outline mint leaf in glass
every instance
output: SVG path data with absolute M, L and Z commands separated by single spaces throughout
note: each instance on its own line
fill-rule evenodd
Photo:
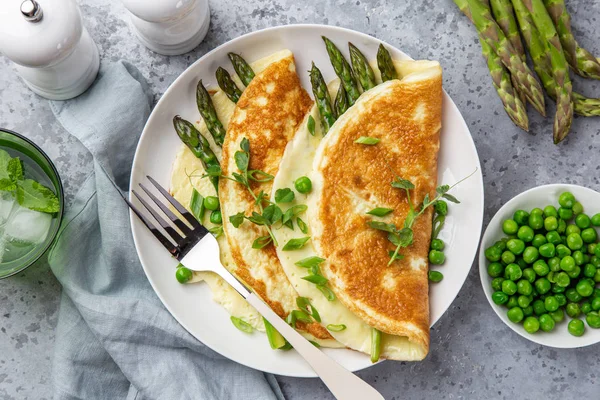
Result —
M 9 174 L 9 164 L 12 159 L 10 155 L 4 150 L 0 149 L 0 190 L 5 191 L 14 191 L 16 188 L 16 186 Z
M 48 213 L 54 213 L 60 210 L 59 200 L 52 190 L 37 182 L 31 179 L 25 179 L 18 183 L 16 192 L 17 202 L 22 206 L 36 211 Z

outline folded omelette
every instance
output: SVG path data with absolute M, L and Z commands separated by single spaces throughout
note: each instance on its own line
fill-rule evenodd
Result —
M 382 220 L 401 226 L 408 210 L 405 192 L 390 187 L 395 173 L 416 183 L 412 202 L 419 203 L 427 192 L 433 195 L 436 184 L 442 97 L 441 67 L 435 61 L 399 61 L 394 64 L 403 79 L 385 82 L 362 94 L 358 101 L 339 118 L 324 138 L 318 131 L 314 136 L 308 134 L 305 121 L 287 148 L 272 190 L 293 186 L 293 181 L 301 176 L 310 176 L 314 190 L 308 195 L 298 195 L 295 202 L 308 205 L 308 225 L 312 241 L 301 250 L 290 252 L 278 251 L 282 266 L 298 293 L 308 298 L 319 311 L 324 326 L 330 325 L 345 326 L 344 330 L 331 332 L 332 336 L 347 347 L 370 354 L 371 326 L 382 331 L 381 357 L 400 360 L 420 360 L 427 355 L 429 343 L 429 306 L 428 302 L 427 257 L 431 227 L 431 211 L 422 215 L 414 226 L 415 243 L 401 252 L 406 257 L 388 267 L 390 245 L 384 233 L 368 227 L 366 212 L 376 207 L 393 208 L 395 212 Z M 310 283 L 302 279 L 307 270 L 294 264 L 300 260 L 312 256 L 326 258 L 320 269 L 338 298 L 330 302 Z M 382 141 L 376 146 L 364 146 L 353 142 L 361 136 L 377 137 Z M 279 241 L 305 235 L 286 229 L 275 231 Z M 310 114 L 317 121 L 318 111 L 314 106 Z M 338 84 L 332 84 L 329 89 L 333 96 Z

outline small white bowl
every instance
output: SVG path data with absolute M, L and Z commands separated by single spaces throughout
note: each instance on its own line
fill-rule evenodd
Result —
M 565 314 L 565 319 L 556 325 L 555 329 L 551 332 L 544 332 L 540 330 L 534 334 L 527 333 L 521 324 L 517 324 L 510 321 L 507 316 L 507 307 L 496 305 L 492 300 L 491 278 L 487 272 L 487 266 L 489 262 L 485 257 L 485 250 L 506 235 L 502 232 L 502 224 L 505 219 L 512 218 L 515 211 L 521 209 L 529 212 L 534 208 L 538 207 L 543 209 L 546 205 L 555 205 L 558 209 L 558 197 L 562 192 L 570 191 L 584 207 L 584 212 L 590 216 L 600 212 L 600 193 L 588 188 L 576 185 L 564 184 L 552 184 L 537 187 L 526 191 L 518 195 L 509 201 L 497 212 L 488 225 L 481 241 L 479 256 L 479 269 L 481 281 L 487 299 L 493 309 L 503 322 L 508 325 L 511 329 L 523 337 L 533 342 L 543 345 L 558 348 L 575 348 L 587 346 L 600 342 L 600 329 L 590 328 L 584 320 L 585 332 L 582 337 L 575 337 L 568 332 L 567 325 L 571 318 Z

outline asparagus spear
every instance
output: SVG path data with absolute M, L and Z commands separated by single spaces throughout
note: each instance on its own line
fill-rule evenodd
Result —
M 323 36 L 323 37 L 329 57 L 335 72 L 341 81 L 347 96 L 348 106 L 352 106 L 360 95 L 357 82 L 356 82 L 351 68 L 349 64 L 337 47 L 327 38 Z
M 335 113 L 332 107 L 331 100 L 327 86 L 320 71 L 313 62 L 310 72 L 310 78 L 315 101 L 319 110 L 324 133 L 325 135 L 336 120 Z
M 556 83 L 552 74 L 552 70 L 549 57 L 545 43 L 542 39 L 532 19 L 531 15 L 525 6 L 522 0 L 512 0 L 512 2 L 524 40 L 534 65 L 534 69 L 541 81 L 546 91 L 551 98 L 556 100 Z M 578 114 L 584 116 L 600 116 L 600 99 L 590 98 L 584 96 L 578 93 L 573 92 L 574 111 Z
M 545 115 L 543 90 L 526 63 L 516 54 L 512 45 L 494 20 L 488 7 L 479 0 L 453 0 L 458 6 L 472 21 L 483 38 L 492 48 L 495 53 L 499 56 L 506 67 L 515 78 L 520 90 L 526 94 L 527 98 L 538 111 L 543 115 Z
M 227 54 L 237 74 L 244 85 L 247 87 L 255 75 L 254 72 L 248 63 L 239 55 L 235 53 L 231 52 Z
M 173 124 L 176 131 L 181 140 L 185 143 L 195 156 L 200 159 L 206 171 L 210 166 L 220 166 L 217 157 L 211 149 L 209 143 L 194 126 L 193 124 L 177 115 L 173 119 Z M 218 176 L 212 176 L 209 178 L 218 192 Z
M 545 7 L 553 21 L 557 31 L 567 60 L 572 69 L 578 74 L 587 78 L 600 79 L 600 62 L 590 53 L 585 49 L 579 46 L 571 30 L 571 19 L 563 0 L 544 0 Z
M 480 37 L 483 56 L 487 59 L 487 64 L 491 74 L 494 86 L 498 94 L 504 105 L 504 108 L 508 115 L 515 124 L 523 130 L 528 131 L 528 119 L 525 107 L 515 91 L 511 83 L 511 77 L 498 56 L 487 43 L 484 39 Z
M 196 96 L 197 106 L 200 113 L 209 131 L 214 139 L 216 144 L 221 147 L 223 144 L 226 132 L 218 117 L 211 98 L 208 92 L 204 86 L 201 79 L 197 86 Z
M 373 71 L 368 61 L 362 52 L 355 46 L 351 43 L 349 43 L 349 49 L 352 68 L 356 75 L 358 81 L 364 92 L 376 86 L 375 76 Z
M 337 118 L 344 114 L 349 107 L 348 100 L 344 87 L 340 82 L 340 84 L 336 96 L 334 103 L 334 108 Z
M 388 50 L 380 43 L 377 54 L 377 61 L 381 76 L 383 82 L 394 79 L 398 79 L 398 74 L 393 63 L 391 56 Z
M 568 134 L 571 126 L 573 114 L 572 87 L 569 75 L 569 69 L 560 41 L 559 36 L 549 15 L 542 1 L 543 0 L 523 0 L 523 3 L 530 13 L 533 21 L 542 38 L 545 42 L 550 58 L 550 62 L 552 71 L 552 75 L 556 83 L 557 108 L 554 123 L 554 140 L 555 144 L 561 142 Z
M 221 67 L 219 67 L 216 72 L 216 77 L 218 84 L 220 88 L 228 97 L 232 102 L 237 103 L 239 99 L 243 92 L 240 90 L 232 79 L 228 71 Z

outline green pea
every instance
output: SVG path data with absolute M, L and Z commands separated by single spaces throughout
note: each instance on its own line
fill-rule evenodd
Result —
M 564 272 L 559 272 L 556 276 L 555 280 L 558 286 L 563 287 L 568 287 L 570 283 L 570 277 Z
M 562 293 L 556 293 L 554 296 L 558 302 L 560 308 L 566 305 L 567 304 L 567 300 L 566 296 Z
M 496 291 L 501 291 L 502 286 L 501 288 L 502 283 L 505 279 L 501 277 L 497 277 L 492 280 L 491 285 L 492 289 Z
M 590 304 L 593 311 L 599 311 L 600 309 L 600 297 L 596 297 L 594 298 L 593 298 Z
M 505 270 L 505 277 L 510 280 L 515 281 L 519 280 L 522 276 L 522 270 L 519 266 L 519 265 L 513 263 L 508 265 L 507 266 Z
M 542 245 L 547 244 L 547 240 L 545 236 L 542 234 L 536 234 L 533 239 L 532 242 L 532 246 L 533 246 L 539 249 Z
M 501 259 L 502 251 L 496 247 L 495 246 L 491 246 L 485 250 L 485 255 L 488 260 L 492 262 L 496 262 L 500 260 Z
M 587 314 L 592 311 L 591 305 L 589 301 L 585 301 L 581 303 L 580 304 L 581 311 L 583 314 Z
M 508 295 L 501 291 L 497 291 L 492 294 L 492 299 L 495 304 L 500 305 L 505 304 L 509 299 Z
M 591 219 L 592 226 L 593 225 L 597 227 L 600 227 L 600 213 L 596 213 Z
M 539 257 L 539 253 L 538 249 L 532 246 L 528 246 L 524 251 L 523 254 L 523 258 L 526 263 L 531 264 L 535 262 Z
M 557 210 L 554 206 L 550 205 L 549 205 L 544 208 L 544 212 L 543 212 L 546 217 L 555 217 L 558 215 Z
M 529 296 L 521 295 L 519 295 L 517 300 L 518 306 L 522 308 L 526 308 L 531 303 L 531 299 Z
M 517 264 L 522 268 L 520 269 L 524 269 L 530 266 L 521 258 L 523 257 L 518 257 L 516 263 Z
M 575 303 L 568 303 L 566 307 L 566 312 L 569 317 L 573 318 L 577 318 L 581 313 L 580 307 L 579 304 Z
M 546 217 L 544 221 L 544 228 L 548 231 L 555 231 L 558 227 L 558 221 L 556 217 L 554 216 L 548 216 L 550 217 Z
M 530 214 L 523 210 L 518 210 L 514 213 L 513 220 L 518 223 L 517 224 L 521 226 L 529 224 L 528 223 L 529 215 Z
M 567 272 L 571 271 L 575 268 L 576 264 L 574 258 L 570 256 L 565 256 L 560 262 L 560 266 L 563 271 Z
M 588 254 L 593 255 L 594 255 L 596 249 L 598 245 L 598 243 L 592 243 L 588 244 Z
M 564 293 L 566 290 L 566 288 L 562 287 L 555 283 L 553 283 L 551 288 L 552 292 L 556 294 L 560 293 Z
M 507 242 L 507 246 L 508 250 L 512 252 L 513 254 L 518 255 L 522 254 L 525 249 L 525 244 L 522 240 L 518 239 L 511 239 Z
M 528 316 L 524 321 L 523 326 L 526 331 L 527 332 L 531 334 L 535 333 L 539 330 L 540 326 L 539 319 L 533 316 Z
M 440 215 L 445 216 L 448 214 L 448 206 L 446 201 L 442 200 L 438 200 L 434 205 L 434 206 L 436 213 Z
M 530 227 L 535 230 L 541 229 L 544 225 L 544 219 L 542 215 L 543 214 L 539 214 L 535 213 L 537 214 L 531 214 L 528 221 L 529 227 Z
M 600 245 L 597 245 L 594 250 L 594 254 L 596 257 L 600 257 Z
M 513 235 L 517 234 L 519 227 L 517 223 L 513 220 L 512 219 L 508 219 L 503 222 L 503 227 L 502 225 L 503 232 L 507 235 Z
M 572 256 L 576 265 L 579 266 L 585 264 L 585 257 L 583 253 L 579 250 L 578 250 L 574 252 L 573 251 Z
M 565 294 L 568 300 L 572 302 L 577 303 L 581 301 L 582 300 L 582 296 L 577 292 L 575 288 L 570 288 L 566 290 Z
M 545 298 L 544 303 L 545 309 L 550 312 L 557 310 L 559 306 L 558 303 L 558 302 L 554 296 L 549 296 Z
M 539 316 L 540 315 L 546 313 L 546 310 L 544 304 L 544 302 L 545 301 L 537 299 L 539 300 L 534 300 L 533 305 L 533 310 L 535 314 Z
M 528 226 L 521 226 L 518 231 L 517 236 L 520 239 L 526 243 L 530 242 L 533 240 L 534 236 L 534 232 L 532 228 Z
M 210 215 L 210 222 L 217 225 L 222 224 L 222 215 L 221 211 L 217 210 L 213 211 L 212 211 Z
M 445 261 L 445 256 L 443 252 L 436 250 L 431 250 L 429 253 L 429 260 L 430 264 L 436 265 L 440 265 L 444 263 Z
M 594 298 L 596 298 L 600 297 L 600 288 L 595 288 L 592 294 L 593 299 Z
M 553 257 L 548 260 L 548 265 L 551 271 L 557 272 L 561 270 L 560 267 L 560 259 L 557 257 Z
M 572 279 L 578 278 L 581 272 L 581 267 L 577 266 L 575 266 L 575 267 L 572 271 L 568 272 L 567 271 L 568 276 Z
M 576 289 L 579 294 L 584 297 L 589 297 L 593 292 L 593 286 L 586 280 L 581 280 L 576 284 Z
M 550 271 L 546 277 L 551 283 L 555 283 L 556 282 L 555 278 L 556 278 L 557 273 L 553 271 Z
M 585 328 L 583 321 L 579 319 L 573 319 L 569 322 L 568 327 L 568 332 L 572 335 L 578 337 L 582 336 L 584 334 Z
M 569 224 L 566 228 L 565 234 L 568 236 L 569 235 L 573 233 L 581 234 L 581 229 L 577 226 L 574 224 Z
M 595 255 L 591 257 L 590 262 L 591 263 L 598 268 L 600 268 L 600 257 L 599 257 Z M 598 246 L 597 249 L 599 248 Z
M 543 260 L 537 260 L 533 265 L 533 269 L 536 274 L 541 277 L 547 275 L 550 271 L 548 264 Z
M 507 250 L 502 253 L 501 259 L 503 263 L 508 264 L 514 263 L 516 259 L 516 256 L 511 252 Z
M 598 270 L 597 270 L 595 275 L 594 275 L 593 279 L 596 283 L 600 283 L 600 269 Z
M 596 230 L 593 228 L 586 228 L 588 229 L 584 229 L 581 233 L 581 237 L 584 243 L 589 244 L 593 244 L 597 241 L 598 237 Z M 597 246 L 594 246 L 594 250 L 595 248 Z
M 440 239 L 433 239 L 430 246 L 431 248 L 432 249 L 440 251 L 444 250 L 445 245 L 443 241 Z
M 487 270 L 489 275 L 493 278 L 495 278 L 501 276 L 504 272 L 504 268 L 501 263 L 496 262 L 494 262 L 489 264 Z
M 506 249 L 506 242 L 508 239 L 504 240 L 500 240 L 495 242 L 494 245 L 497 248 L 502 251 L 505 251 Z
M 539 321 L 540 327 L 543 331 L 548 332 L 552 331 L 553 330 L 555 326 L 555 322 L 553 318 L 548 314 L 544 314 L 539 317 Z
M 562 241 L 558 232 L 554 231 L 550 232 L 549 231 L 546 235 L 546 238 L 548 242 L 554 245 L 560 244 Z
M 558 210 L 558 214 L 560 219 L 564 221 L 565 221 L 569 220 L 573 218 L 573 210 L 561 207 Z
M 517 289 L 517 287 L 516 283 L 510 280 L 506 280 L 502 282 L 502 291 L 508 295 L 512 296 L 516 293 Z
M 523 309 L 523 313 L 525 317 L 527 317 L 533 315 L 533 307 L 530 305 L 524 308 Z
M 542 277 L 537 280 L 536 280 L 534 284 L 535 288 L 539 294 L 544 294 L 551 290 L 551 284 L 548 279 Z
M 572 250 L 577 250 L 581 249 L 583 245 L 583 241 L 579 233 L 572 233 L 567 236 L 567 246 Z
M 542 244 L 539 248 L 539 254 L 543 257 L 547 258 L 551 258 L 555 256 L 556 250 L 555 245 L 551 243 L 544 243 L 546 244 Z
M 567 224 L 566 224 L 565 220 L 561 219 L 560 218 L 558 227 L 556 231 L 557 233 L 562 234 L 565 232 Z
M 600 315 L 594 311 L 589 313 L 586 316 L 586 321 L 590 327 L 596 329 L 600 328 Z
M 565 313 L 562 308 L 557 309 L 559 310 L 553 311 L 550 314 L 550 315 L 554 321 L 555 322 L 562 322 L 563 319 L 565 319 Z
M 441 272 L 437 271 L 429 271 L 428 274 L 428 279 L 432 282 L 437 283 L 442 281 L 443 279 L 443 275 Z
M 560 194 L 558 202 L 559 202 L 560 206 L 566 208 L 571 209 L 574 205 L 576 201 L 575 197 L 572 193 L 568 192 L 564 192 Z
M 193 275 L 193 272 L 189 269 L 183 266 L 181 266 L 176 269 L 176 278 L 179 283 L 185 283 L 192 279 Z
M 536 274 L 533 268 L 527 268 L 523 270 L 523 278 L 529 282 L 529 283 L 533 283 L 534 282 L 536 278 Z
M 510 295 L 508 302 L 507 301 L 506 306 L 508 309 L 519 306 L 518 305 L 518 296 L 514 295 L 512 295 L 511 297 Z
M 295 188 L 299 193 L 304 194 L 310 193 L 312 189 L 312 184 L 311 180 L 307 177 L 303 176 L 295 180 L 294 184 Z
M 562 259 L 563 258 L 571 255 L 571 250 L 566 246 L 562 244 L 560 244 L 556 246 L 556 253 L 558 257 Z
M 540 208 L 533 208 L 535 209 L 531 210 L 530 215 L 543 215 L 543 210 Z
M 218 209 L 219 207 L 219 200 L 217 197 L 213 196 L 208 196 L 204 198 L 204 207 L 208 210 L 209 210 L 213 211 Z
M 575 219 L 575 223 L 577 227 L 578 227 L 582 230 L 590 227 L 591 223 L 591 220 L 589 216 L 585 214 L 581 213 L 582 214 L 577 215 Z
M 523 295 L 528 296 L 532 294 L 533 288 L 531 284 L 528 280 L 522 279 L 517 282 L 517 291 L 518 293 Z
M 523 319 L 524 315 L 522 309 L 519 307 L 514 307 L 510 309 L 509 309 L 507 313 L 509 320 L 515 323 L 518 323 Z
M 583 205 L 580 202 L 576 202 L 573 206 L 572 210 L 573 210 L 574 215 L 576 215 L 576 216 L 580 214 L 584 211 Z

